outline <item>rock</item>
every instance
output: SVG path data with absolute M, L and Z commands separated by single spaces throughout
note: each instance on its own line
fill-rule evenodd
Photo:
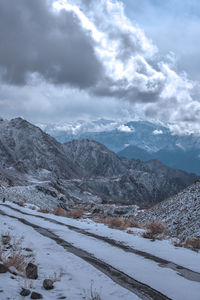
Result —
M 28 252 L 32 252 L 32 249 L 28 248 L 24 248 L 24 250 Z
M 31 263 L 29 263 L 26 268 L 26 277 L 30 279 L 37 279 L 38 277 L 38 269 L 36 265 Z
M 43 297 L 40 293 L 34 292 L 33 291 L 30 298 L 33 299 L 43 299 Z
M 43 282 L 43 286 L 46 290 L 50 290 L 54 288 L 53 282 L 54 283 L 51 279 L 45 279 Z
M 30 295 L 31 291 L 28 289 L 22 288 L 21 292 L 20 293 L 21 296 L 25 297 Z
M 0 264 L 0 273 L 4 273 L 8 272 L 8 268 L 3 264 Z

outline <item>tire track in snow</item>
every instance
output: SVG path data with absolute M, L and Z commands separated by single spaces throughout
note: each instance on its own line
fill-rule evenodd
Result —
M 54 240 L 57 244 L 61 246 L 69 252 L 79 257 L 99 270 L 106 275 L 116 283 L 121 286 L 132 292 L 143 300 L 171 300 L 171 299 L 158 291 L 147 285 L 143 283 L 136 280 L 130 276 L 108 264 L 92 255 L 86 251 L 76 247 L 70 243 L 62 239 L 58 236 L 48 229 L 42 227 L 32 223 L 24 219 L 19 217 L 13 216 L 0 210 L 0 214 L 11 218 L 19 221 L 25 225 L 31 227 L 44 236 Z
M 177 272 L 177 274 L 183 277 L 188 280 L 199 282 L 200 282 L 200 273 L 196 272 L 170 261 L 161 258 L 149 253 L 139 250 L 130 247 L 110 238 L 101 236 L 94 233 L 89 232 L 85 230 L 75 226 L 66 224 L 63 223 L 50 218 L 21 211 L 20 209 L 14 208 L 6 204 L 0 204 L 1 205 L 9 208 L 10 209 L 25 215 L 29 215 L 32 216 L 37 217 L 55 224 L 63 226 L 78 233 L 103 241 L 111 245 L 119 248 L 125 251 L 126 252 L 133 253 L 142 257 L 149 260 L 156 262 L 160 267 L 172 269 L 172 270 Z

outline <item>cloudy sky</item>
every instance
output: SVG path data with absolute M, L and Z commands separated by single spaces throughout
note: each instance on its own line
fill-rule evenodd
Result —
M 43 0 L 18 0 L 14 6 L 12 0 L 0 0 L 0 116 L 7 118 L 21 116 L 33 122 L 63 122 L 81 119 L 92 120 L 100 118 L 119 119 L 129 120 L 139 118 L 150 120 L 156 120 L 167 123 L 173 123 L 177 131 L 200 133 L 200 61 L 198 52 L 200 47 L 200 1 L 196 0 L 125 0 L 121 1 L 111 0 L 71 0 L 65 1 Z

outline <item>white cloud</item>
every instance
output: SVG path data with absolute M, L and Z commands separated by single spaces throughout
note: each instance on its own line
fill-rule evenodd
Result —
M 123 124 L 119 126 L 118 129 L 119 131 L 124 132 L 134 132 L 134 128 L 132 126 L 131 128 L 128 126 Z
M 162 135 L 163 133 L 163 131 L 161 130 L 154 130 L 153 133 L 153 135 Z

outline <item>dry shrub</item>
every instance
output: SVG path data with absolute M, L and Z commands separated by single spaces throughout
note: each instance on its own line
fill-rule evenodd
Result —
M 184 246 L 183 243 L 184 242 L 176 241 L 172 243 L 174 244 L 173 245 L 176 247 L 183 247 Z
M 140 228 L 141 230 L 143 227 L 137 220 L 131 217 L 130 219 L 129 217 L 130 227 Z
M 19 251 L 13 251 L 13 253 L 4 261 L 4 265 L 8 267 L 14 266 L 19 272 L 24 272 L 27 265 L 27 255 L 23 254 L 20 249 Z
M 22 245 L 23 239 L 23 237 L 19 239 L 17 239 L 7 234 L 2 234 L 1 236 L 0 255 L 0 259 L 3 263 L 3 264 L 9 268 L 10 267 L 15 267 L 16 270 L 20 272 L 24 272 L 26 267 L 28 263 L 33 261 L 33 254 L 24 254 Z M 5 236 L 7 236 L 7 239 L 6 244 L 1 241 L 5 241 Z
M 93 218 L 93 220 L 94 222 L 99 223 L 106 224 L 105 221 L 105 217 L 97 216 Z
M 6 245 L 10 243 L 11 239 L 10 233 L 8 232 L 9 233 L 2 234 L 1 237 L 1 243 L 4 245 Z
M 38 212 L 43 213 L 49 214 L 51 212 L 49 210 L 45 209 L 39 209 Z
M 84 213 L 84 210 L 79 208 L 80 209 L 75 209 L 70 211 L 70 212 L 66 215 L 71 218 L 78 219 L 82 217 Z
M 104 218 L 100 217 L 97 217 L 93 219 L 94 221 L 98 223 L 102 223 L 109 226 L 111 228 L 113 228 L 123 230 L 129 227 L 130 227 L 131 224 L 128 218 L 116 217 L 108 217 Z
M 54 214 L 57 216 L 67 216 L 67 211 L 64 209 L 60 207 L 58 207 L 54 210 Z
M 85 295 L 84 299 L 89 300 L 100 300 L 102 299 L 100 295 L 93 286 L 93 280 L 91 283 L 90 290 L 88 291 L 88 295 Z
M 148 232 L 145 232 L 141 235 L 145 238 L 153 239 L 163 239 L 164 237 L 164 233 L 165 233 L 167 229 L 167 225 L 163 222 L 159 220 L 158 220 L 153 221 L 153 222 L 146 225 L 147 231 Z
M 192 249 L 193 250 L 198 250 L 196 251 L 200 250 L 200 238 L 190 237 L 189 237 L 186 242 L 185 246 L 188 248 Z

